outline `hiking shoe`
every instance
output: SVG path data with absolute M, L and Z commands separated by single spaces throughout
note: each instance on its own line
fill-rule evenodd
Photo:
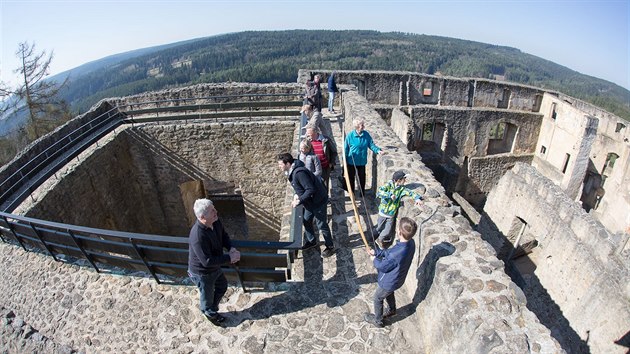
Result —
M 204 315 L 210 322 L 216 326 L 222 326 L 222 324 L 226 319 L 225 317 L 219 314 L 209 315 L 205 313 L 204 314 Z
M 383 322 L 376 319 L 374 314 L 369 313 L 365 313 L 364 316 L 364 320 L 369 323 L 378 328 L 382 328 L 383 326 Z
M 395 316 L 396 315 L 396 311 L 395 309 L 393 310 L 389 310 L 383 314 L 383 319 Z
M 326 247 L 322 253 L 322 257 L 326 258 L 332 256 L 334 253 L 335 252 L 333 247 Z
M 375 241 L 376 245 L 380 248 L 378 249 L 384 250 L 385 248 L 381 239 L 377 238 Z
M 304 251 L 317 246 L 319 244 L 315 241 L 311 242 L 305 242 L 301 249 Z

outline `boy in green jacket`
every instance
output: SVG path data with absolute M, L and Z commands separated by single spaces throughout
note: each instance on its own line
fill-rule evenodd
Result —
M 392 233 L 396 220 L 397 212 L 404 197 L 409 196 L 414 198 L 416 207 L 422 205 L 422 196 L 404 186 L 407 174 L 400 170 L 394 173 L 392 179 L 378 189 L 376 196 L 381 198 L 381 202 L 379 206 L 379 214 L 375 231 L 378 237 L 375 241 L 379 248 L 384 249 L 389 246 L 393 240 Z

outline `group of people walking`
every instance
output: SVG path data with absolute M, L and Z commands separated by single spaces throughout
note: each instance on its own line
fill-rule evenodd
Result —
M 375 247 L 366 250 L 374 259 L 374 265 L 378 272 L 378 287 L 373 298 L 375 314 L 366 314 L 365 320 L 375 326 L 380 327 L 384 325 L 383 320 L 396 314 L 394 291 L 403 285 L 415 252 L 414 237 L 418 226 L 412 218 L 402 218 L 395 229 L 397 212 L 404 197 L 413 197 L 417 206 L 421 204 L 422 196 L 404 186 L 407 175 L 404 171 L 397 171 L 386 184 L 377 189 L 377 197 L 381 199 L 377 224 L 373 231 Z M 287 152 L 277 155 L 278 169 L 283 172 L 295 191 L 291 204 L 292 208 L 303 207 L 303 222 L 304 232 L 303 251 L 319 246 L 319 237 L 315 234 L 314 223 L 324 239 L 324 250 L 320 253 L 324 259 L 335 254 L 334 242 L 327 218 L 327 208 L 329 201 L 330 176 L 338 155 L 336 147 L 331 138 L 323 134 L 319 126 L 324 123 L 322 118 L 311 121 L 306 127 L 297 158 Z M 210 200 L 200 199 L 194 203 L 194 210 L 197 220 L 190 231 L 189 262 L 188 270 L 191 280 L 197 285 L 200 295 L 200 310 L 214 325 L 221 325 L 225 318 L 218 313 L 218 305 L 227 288 L 227 283 L 220 266 L 237 263 L 240 259 L 240 252 L 232 247 L 230 239 L 224 229 Z M 355 189 L 355 176 L 359 179 L 359 192 L 362 197 L 365 193 L 365 167 L 367 163 L 367 149 L 372 150 L 376 154 L 383 154 L 383 150 L 375 144 L 371 136 L 365 129 L 364 119 L 357 119 L 353 121 L 354 129 L 346 135 L 343 145 L 351 191 Z M 321 91 L 319 87 L 320 76 L 316 75 L 312 83 L 308 83 L 305 98 L 308 103 L 304 108 L 321 115 Z M 333 74 L 329 78 L 329 111 L 333 112 L 334 94 L 337 90 Z M 395 236 L 398 242 L 390 248 Z M 384 310 L 383 301 L 389 306 Z

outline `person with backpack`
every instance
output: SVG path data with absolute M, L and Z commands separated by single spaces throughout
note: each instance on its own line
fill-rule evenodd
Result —
M 293 158 L 290 153 L 282 153 L 277 156 L 279 170 L 285 173 L 295 192 L 294 198 L 291 204 L 294 209 L 300 205 L 304 207 L 303 223 L 304 229 L 304 236 L 305 242 L 301 250 L 306 250 L 318 246 L 318 237 L 315 237 L 314 232 L 313 221 L 315 221 L 318 229 L 323 235 L 325 247 L 321 257 L 331 257 L 335 252 L 334 245 L 330 228 L 327 222 L 327 210 L 328 194 L 320 178 L 315 176 L 311 171 L 307 169 L 302 161 Z

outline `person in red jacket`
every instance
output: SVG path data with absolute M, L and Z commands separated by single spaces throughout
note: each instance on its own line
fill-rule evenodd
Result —
M 383 327 L 383 318 L 393 317 L 396 313 L 396 304 L 394 292 L 401 287 L 404 283 L 412 262 L 416 247 L 413 238 L 417 230 L 417 225 L 415 221 L 408 217 L 404 217 L 400 219 L 396 234 L 398 241 L 396 245 L 386 250 L 376 249 L 369 250 L 370 255 L 375 256 L 374 265 L 378 272 L 378 285 L 373 298 L 374 314 L 368 313 L 363 316 L 367 322 L 377 327 Z M 387 301 L 388 310 L 383 314 L 383 301 Z

